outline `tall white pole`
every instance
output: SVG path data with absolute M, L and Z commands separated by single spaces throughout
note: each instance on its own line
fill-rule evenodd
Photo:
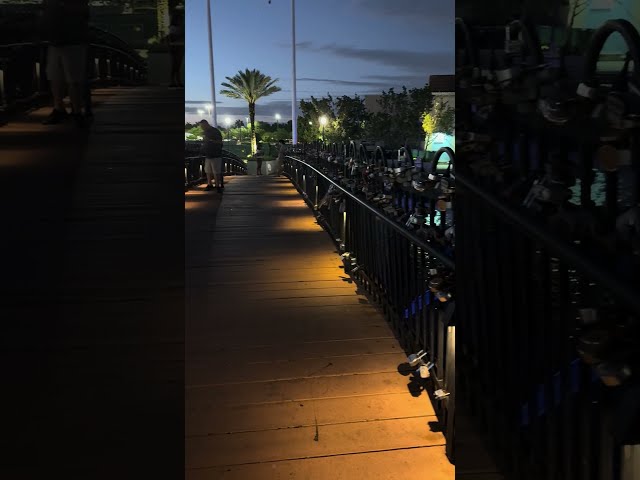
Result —
M 207 0 L 207 9 L 208 29 L 209 51 L 210 73 L 211 88 L 212 106 L 212 118 L 213 126 L 218 127 L 217 118 L 216 104 L 215 87 L 214 66 L 213 57 L 213 43 L 212 32 L 211 9 L 211 0 Z
M 292 26 L 292 141 L 295 146 L 298 140 L 297 129 L 297 102 L 296 85 L 297 81 L 296 74 L 296 39 L 295 16 L 295 0 L 291 0 Z

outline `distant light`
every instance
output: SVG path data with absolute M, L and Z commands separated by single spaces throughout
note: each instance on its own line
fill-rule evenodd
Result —
M 226 125 L 230 125 L 231 124 L 231 120 L 230 117 L 225 117 L 225 121 Z
M 280 114 L 276 113 L 275 115 L 275 119 L 278 120 L 282 119 L 281 118 Z
M 309 121 L 309 125 L 313 125 L 313 122 L 311 121 Z
M 197 111 L 199 115 L 203 115 L 204 114 L 204 110 L 200 109 L 197 110 Z
M 319 120 L 320 120 L 320 124 L 324 126 L 325 125 L 327 124 L 327 117 L 325 116 L 321 116 Z

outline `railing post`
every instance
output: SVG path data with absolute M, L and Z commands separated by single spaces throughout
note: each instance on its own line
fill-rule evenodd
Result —
M 111 60 L 112 59 L 108 58 L 106 60 L 107 80 L 111 80 Z
M 5 73 L 4 67 L 1 63 L 0 66 L 0 106 L 5 107 L 8 105 L 7 99 L 6 96 Z
M 97 56 L 95 59 L 94 57 L 95 71 L 95 79 L 100 79 L 100 70 L 99 59 Z
M 35 86 L 36 92 L 40 92 L 42 83 L 41 80 L 41 66 L 39 61 L 36 61 L 34 65 L 35 77 Z

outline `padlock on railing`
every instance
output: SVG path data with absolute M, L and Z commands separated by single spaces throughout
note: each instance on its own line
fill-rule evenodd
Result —
M 430 372 L 434 367 L 435 369 L 435 364 L 432 362 L 427 362 L 427 363 L 420 366 L 416 371 L 417 375 L 421 378 L 425 379 L 430 378 L 431 374 Z
M 612 387 L 618 387 L 627 381 L 631 377 L 632 373 L 631 367 L 625 363 L 619 362 L 604 362 L 595 366 L 595 371 L 605 386 Z
M 435 400 L 440 401 L 444 400 L 448 397 L 450 396 L 450 392 L 448 392 L 443 389 L 439 389 L 434 392 L 434 396 Z
M 423 363 L 423 358 L 427 357 L 427 352 L 423 350 L 420 350 L 420 351 L 414 354 L 410 354 L 407 358 L 408 363 L 411 367 L 415 367 Z
M 612 344 L 611 334 L 607 330 L 601 329 L 592 329 L 585 332 L 578 337 L 576 348 L 581 358 L 588 364 L 597 364 L 602 362 L 606 356 Z

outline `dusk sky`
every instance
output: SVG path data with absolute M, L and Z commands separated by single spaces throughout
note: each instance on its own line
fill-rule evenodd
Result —
M 451 0 L 296 0 L 296 14 L 298 99 L 329 94 L 336 96 L 377 94 L 392 87 L 420 87 L 427 83 L 430 74 L 454 74 L 454 28 L 455 2 Z M 218 105 L 218 122 L 223 126 L 224 118 L 243 119 L 249 114 L 246 102 L 222 97 L 220 83 L 240 70 L 255 68 L 278 80 L 282 91 L 259 101 L 257 107 L 257 121 L 275 122 L 275 113 L 280 113 L 283 122 L 291 119 L 291 25 L 290 0 L 237 0 L 212 0 L 212 15 L 216 93 Z M 198 119 L 197 110 L 210 101 L 208 42 L 207 35 L 206 0 L 188 0 L 186 4 L 186 72 L 186 122 Z

